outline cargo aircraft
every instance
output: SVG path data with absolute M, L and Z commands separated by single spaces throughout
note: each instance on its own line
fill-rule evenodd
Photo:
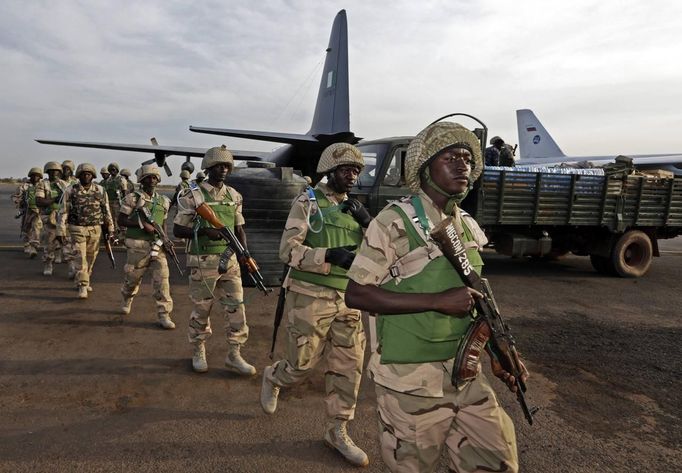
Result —
M 565 163 L 576 163 L 585 161 L 597 166 L 613 162 L 617 155 L 586 156 L 566 156 L 536 116 L 532 110 L 526 109 L 516 110 L 520 157 L 516 165 L 530 165 L 553 166 Z M 682 153 L 667 153 L 669 154 L 625 155 L 631 158 L 636 168 L 643 170 L 650 170 L 661 169 L 670 171 L 677 175 L 682 175 Z

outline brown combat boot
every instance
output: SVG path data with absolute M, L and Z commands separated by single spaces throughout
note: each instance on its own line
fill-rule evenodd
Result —
M 240 345 L 234 344 L 228 344 L 228 355 L 226 356 L 225 363 L 226 368 L 245 376 L 252 376 L 256 374 L 256 368 L 244 360 L 240 353 Z

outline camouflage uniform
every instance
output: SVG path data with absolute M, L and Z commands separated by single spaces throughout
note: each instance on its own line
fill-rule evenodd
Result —
M 300 383 L 310 375 L 311 371 L 324 356 L 327 363 L 325 378 L 327 396 L 325 400 L 327 415 L 330 419 L 353 420 L 364 360 L 365 337 L 360 311 L 348 308 L 344 301 L 345 291 L 289 277 L 284 284 L 288 291 L 284 310 L 288 340 L 286 358 L 275 363 L 268 379 L 273 384 L 280 387 L 287 387 Z M 329 274 L 332 265 L 324 260 L 327 248 L 312 248 L 303 244 L 309 229 L 306 214 L 311 205 L 307 192 L 303 193 L 294 203 L 290 211 L 280 245 L 280 258 L 292 268 L 308 273 Z M 323 182 L 316 187 L 332 205 L 337 205 L 346 198 L 346 194 L 336 194 Z
M 474 380 L 452 387 L 451 374 L 459 341 L 473 321 L 471 314 L 465 317 L 450 317 L 432 310 L 410 314 L 377 316 L 378 346 L 374 349 L 368 367 L 376 388 L 382 458 L 392 472 L 431 472 L 437 468 L 443 446 L 447 446 L 449 470 L 460 473 L 499 471 L 512 472 L 519 471 L 514 428 L 511 420 L 500 406 L 485 376 L 480 371 Z M 439 222 L 452 218 L 473 267 L 479 273 L 483 263 L 477 250 L 487 242 L 484 234 L 473 218 L 454 205 L 450 214 L 443 213 L 420 187 L 425 178 L 420 176 L 429 159 L 455 143 L 469 144 L 475 160 L 470 176 L 473 183 L 482 170 L 479 142 L 472 133 L 455 124 L 439 123 L 428 127 L 415 138 L 408 149 L 406 167 L 408 185 L 414 194 L 388 206 L 379 213 L 367 230 L 363 243 L 347 276 L 360 285 L 376 286 L 395 293 L 437 293 L 446 289 L 463 286 L 462 281 L 440 250 L 425 234 Z M 460 196 L 450 195 L 455 202 Z
M 110 213 L 114 221 L 115 230 L 114 234 L 123 239 L 124 233 L 124 229 L 119 229 L 117 222 L 117 218 L 121 208 L 121 203 L 125 196 L 132 191 L 132 183 L 124 176 L 119 173 L 115 177 L 111 176 L 104 182 L 102 186 L 106 191 L 108 198 Z
M 40 240 L 42 228 L 42 222 L 40 216 L 40 211 L 35 202 L 37 184 L 35 185 L 29 182 L 25 182 L 18 187 L 12 199 L 17 208 L 25 212 L 22 223 L 21 234 L 23 235 L 24 247 L 24 252 L 30 255 L 32 258 L 36 256 L 40 246 Z
M 54 203 L 47 207 L 42 209 L 41 218 L 43 229 L 42 237 L 43 255 L 43 262 L 47 265 L 51 265 L 55 258 L 56 252 L 61 248 L 61 244 L 57 239 L 57 211 L 59 207 L 59 202 L 63 193 L 67 186 L 66 182 L 58 178 L 51 182 L 48 178 L 39 182 L 36 186 L 35 194 L 36 198 L 47 198 L 51 197 L 57 199 Z
M 151 268 L 152 282 L 159 320 L 168 319 L 173 309 L 173 303 L 170 292 L 169 275 L 169 269 L 165 251 L 162 247 L 155 258 L 151 254 L 152 244 L 156 237 L 151 234 L 143 234 L 139 228 L 127 228 L 126 233 L 125 245 L 127 249 L 127 260 L 124 268 L 125 278 L 121 290 L 124 300 L 124 305 L 131 301 L 138 292 L 140 283 L 146 271 Z M 129 216 L 144 205 L 149 208 L 156 222 L 163 227 L 170 205 L 170 200 L 155 191 L 151 197 L 143 191 L 137 191 L 126 195 L 120 213 Z
M 75 272 L 75 281 L 78 287 L 90 287 L 90 276 L 99 250 L 101 237 L 101 226 L 106 225 L 111 233 L 114 229 L 113 222 L 109 211 L 107 195 L 103 187 L 93 182 L 87 190 L 79 182 L 68 187 L 64 194 L 59 214 L 59 224 L 57 230 L 58 235 L 65 236 L 68 228 L 69 235 L 75 250 L 74 266 Z
M 204 254 L 201 249 L 192 254 L 194 241 L 188 241 L 187 267 L 190 268 L 189 283 L 190 298 L 194 307 L 189 319 L 189 341 L 193 344 L 203 344 L 212 334 L 209 315 L 212 307 L 217 301 L 224 316 L 227 344 L 240 346 L 245 344 L 248 338 L 249 328 L 246 321 L 240 270 L 235 254 L 230 258 L 226 274 L 219 274 L 218 269 L 220 254 Z M 213 202 L 223 202 L 235 208 L 234 226 L 244 225 L 245 221 L 242 212 L 242 196 L 232 187 L 224 185 L 218 189 L 205 181 L 198 186 Z M 192 228 L 197 221 L 198 216 L 195 211 L 195 203 L 192 195 L 188 194 L 180 198 L 179 210 L 174 220 L 174 224 Z
M 75 246 L 69 234 L 68 226 L 66 229 L 65 240 L 62 246 L 61 251 L 62 261 L 67 263 L 69 267 L 69 277 L 75 276 L 75 260 L 77 256 L 77 251 Z M 79 180 L 73 175 L 64 181 L 68 184 L 66 185 L 69 186 L 79 183 Z M 57 262 L 60 262 L 58 258 Z

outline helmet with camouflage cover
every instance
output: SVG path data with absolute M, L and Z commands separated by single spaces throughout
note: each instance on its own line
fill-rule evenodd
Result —
M 504 144 L 504 140 L 501 137 L 497 136 L 493 136 L 490 140 L 490 142 L 488 142 L 492 145 L 495 145 L 496 143 L 501 141 L 502 143 L 503 144 Z
M 120 169 L 119 164 L 115 162 L 111 162 L 107 167 L 107 168 L 110 173 L 114 170 L 115 170 L 118 172 Z
M 58 162 L 54 161 L 49 161 L 51 162 L 47 162 L 44 166 L 44 172 L 46 173 L 51 170 L 56 171 L 62 172 L 62 167 Z
M 74 162 L 71 160 L 64 160 L 62 163 L 62 168 L 66 168 L 68 167 L 70 169 L 72 173 L 74 172 L 76 167 Z
M 420 132 L 410 143 L 407 150 L 405 165 L 406 181 L 407 185 L 413 193 L 417 193 L 421 186 L 421 174 L 434 157 L 447 148 L 453 147 L 457 145 L 469 149 L 472 156 L 470 182 L 474 182 L 480 175 L 483 169 L 483 164 L 479 140 L 474 133 L 459 124 L 451 122 L 437 122 L 430 125 Z
M 92 174 L 93 178 L 97 178 L 96 170 L 95 166 L 89 163 L 82 163 L 80 164 L 79 164 L 76 170 L 75 175 L 78 179 L 80 177 L 81 173 L 86 172 L 88 172 Z
M 120 174 L 125 177 L 130 178 L 131 174 L 132 174 L 130 170 L 126 168 L 122 169 L 121 168 Z
M 161 175 L 159 169 L 156 165 L 152 164 L 141 165 L 143 166 L 136 171 L 137 181 L 140 184 L 144 178 L 148 176 L 152 175 L 156 176 L 159 182 L 161 181 Z
M 33 167 L 29 170 L 28 175 L 29 179 L 31 176 L 35 174 L 40 175 L 41 178 L 44 174 L 40 167 Z
M 199 181 L 204 180 L 205 178 L 205 174 L 202 172 L 198 172 L 196 175 L 196 180 Z
M 326 148 L 322 153 L 319 160 L 316 172 L 319 174 L 324 174 L 335 169 L 337 167 L 343 165 L 357 165 L 360 169 L 364 168 L 364 160 L 361 151 L 356 147 L 347 143 L 334 143 Z
M 103 166 L 100 171 L 100 172 L 102 175 L 102 176 L 110 174 L 108 168 L 105 166 Z
M 224 144 L 219 147 L 214 147 L 207 150 L 202 160 L 201 166 L 202 170 L 208 169 L 219 163 L 228 163 L 231 171 L 234 165 L 234 158 L 231 152 L 227 148 Z
M 190 173 L 186 170 L 184 170 L 180 172 L 180 178 L 184 180 L 188 179 L 191 177 Z

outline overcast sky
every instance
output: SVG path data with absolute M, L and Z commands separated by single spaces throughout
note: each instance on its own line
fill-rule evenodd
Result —
M 532 108 L 566 154 L 619 154 L 682 152 L 682 26 L 682 2 L 670 1 L 455 1 L 259 1 L 59 1 L 0 1 L 0 122 L 2 176 L 22 176 L 32 166 L 52 160 L 90 161 L 99 167 L 113 160 L 134 169 L 144 156 L 130 153 L 49 146 L 33 142 L 38 138 L 147 144 L 153 135 L 162 144 L 207 147 L 224 143 L 235 149 L 267 150 L 278 146 L 188 132 L 189 125 L 304 133 L 309 128 L 333 16 L 342 8 L 347 10 L 349 37 L 351 130 L 366 139 L 416 133 L 432 120 L 449 112 L 466 112 L 480 117 L 494 133 L 516 144 L 515 109 Z

